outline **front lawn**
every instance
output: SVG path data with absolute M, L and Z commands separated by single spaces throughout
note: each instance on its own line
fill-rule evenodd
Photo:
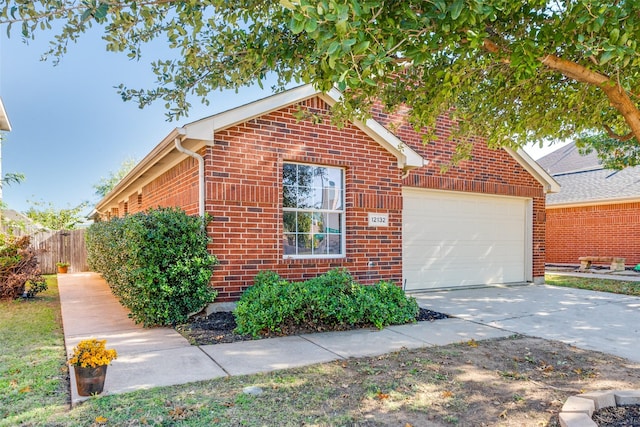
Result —
M 518 336 L 500 340 L 470 341 L 452 345 L 400 351 L 374 357 L 350 359 L 258 375 L 241 376 L 93 398 L 73 408 L 69 409 L 69 387 L 60 322 L 60 313 L 55 278 L 49 278 L 49 290 L 40 297 L 29 301 L 0 302 L 0 336 L 2 347 L 0 358 L 0 426 L 302 426 L 471 426 L 558 426 L 558 413 L 567 398 L 582 391 L 604 389 L 634 389 L 640 384 L 640 365 L 621 358 L 542 339 Z M 249 386 L 259 387 L 262 393 L 257 395 L 244 393 Z
M 38 294 L 34 299 L 19 299 L 11 301 L 0 301 L 0 426 L 15 426 L 27 421 L 40 425 L 54 413 L 67 411 L 69 403 L 68 370 L 65 364 L 65 356 L 58 291 L 56 276 L 46 276 L 48 290 Z
M 545 274 L 545 283 L 549 285 L 573 288 L 614 293 L 636 296 L 640 296 L 640 282 L 612 280 L 613 279 L 605 279 L 586 277 L 577 277 L 561 275 Z

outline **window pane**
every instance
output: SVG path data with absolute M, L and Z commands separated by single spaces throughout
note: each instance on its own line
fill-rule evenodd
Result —
M 313 184 L 313 167 L 306 165 L 297 165 L 298 169 L 298 186 L 303 187 L 311 187 Z
M 342 225 L 341 214 L 333 213 L 326 213 L 324 220 L 324 227 L 325 225 L 324 231 L 331 234 L 336 234 L 341 233 Z
M 297 187 L 285 185 L 283 189 L 283 207 L 289 207 L 293 208 L 297 207 L 297 198 L 298 196 L 297 191 Z
M 283 185 L 288 186 L 294 186 L 297 181 L 297 169 L 296 165 L 292 164 L 284 164 L 283 169 Z
M 289 233 L 285 234 L 283 243 L 284 247 L 284 253 L 287 255 L 292 255 L 296 254 L 296 235 L 294 234 L 287 234 Z
M 325 234 L 318 233 L 314 235 L 314 254 L 322 255 L 326 255 L 327 253 L 326 243 L 327 244 L 326 234 Z
M 343 251 L 342 246 L 344 230 L 342 226 L 343 212 L 325 212 L 329 211 L 344 211 L 344 205 L 343 170 L 339 168 L 296 164 L 283 164 L 283 206 L 285 210 L 283 214 L 283 250 L 286 255 L 301 255 L 314 256 L 341 255 Z
M 298 187 L 297 192 L 297 203 L 296 207 L 302 209 L 314 208 L 314 202 L 313 187 Z
M 312 229 L 313 221 L 312 214 L 304 212 L 297 212 L 297 233 L 311 233 Z
M 287 233 L 294 233 L 297 231 L 296 216 L 296 212 L 284 212 L 283 218 L 284 232 Z
M 328 254 L 337 255 L 342 253 L 341 239 L 341 235 L 339 234 L 330 234 L 328 235 L 327 236 L 327 248 Z

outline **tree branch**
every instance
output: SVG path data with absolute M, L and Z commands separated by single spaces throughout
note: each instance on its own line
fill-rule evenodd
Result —
M 603 126 L 609 136 L 610 137 L 619 141 L 623 142 L 631 140 L 635 135 L 631 132 L 625 135 L 619 135 L 614 132 L 611 128 L 611 127 L 605 124 Z
M 558 72 L 565 76 L 582 83 L 590 84 L 599 88 L 605 93 L 611 104 L 624 118 L 631 131 L 629 134 L 622 136 L 615 134 L 607 125 L 605 128 L 610 136 L 621 141 L 627 141 L 635 137 L 640 143 L 640 111 L 636 105 L 631 99 L 630 96 L 618 82 L 613 80 L 608 76 L 592 70 L 580 64 L 550 54 L 538 59 L 540 62 L 548 68 Z M 487 52 L 498 55 L 506 51 L 489 39 L 484 39 L 483 46 Z M 500 61 L 504 63 L 510 63 L 509 58 L 501 58 Z

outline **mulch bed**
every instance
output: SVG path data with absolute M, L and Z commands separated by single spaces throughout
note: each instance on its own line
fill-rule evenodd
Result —
M 592 418 L 599 427 L 633 427 L 640 426 L 640 405 L 630 405 L 628 406 L 620 406 L 604 408 L 594 412 Z
M 184 336 L 194 345 L 203 345 L 223 343 L 229 343 L 257 339 L 249 335 L 240 335 L 233 332 L 236 327 L 235 318 L 231 312 L 216 312 L 206 316 L 197 316 L 189 323 L 176 326 L 176 330 Z M 419 313 L 415 320 L 419 321 L 433 321 L 450 317 L 448 315 L 422 308 L 421 307 Z M 283 328 L 283 333 L 278 336 L 318 332 L 325 332 L 328 330 L 320 328 L 313 330 L 292 327 Z M 266 335 L 258 338 L 268 338 L 278 335 Z

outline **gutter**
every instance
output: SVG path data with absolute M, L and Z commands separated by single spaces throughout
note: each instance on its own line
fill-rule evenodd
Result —
M 198 177 L 199 175 L 199 215 L 204 218 L 205 216 L 205 169 L 204 158 L 197 153 L 187 149 L 181 145 L 183 140 L 186 136 L 186 129 L 182 128 L 177 128 L 178 134 L 174 139 L 174 143 L 177 150 L 193 158 L 197 159 L 199 167 Z

